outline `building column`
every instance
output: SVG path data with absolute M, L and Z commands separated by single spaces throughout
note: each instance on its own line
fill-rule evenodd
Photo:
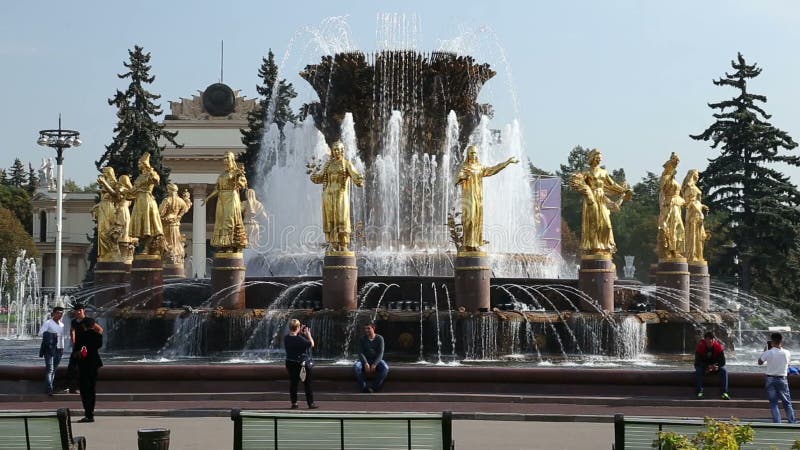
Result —
M 192 277 L 206 278 L 206 269 L 205 265 L 206 257 L 206 205 L 204 203 L 207 191 L 207 184 L 191 184 L 193 199 L 192 209 L 193 213 L 192 228 Z

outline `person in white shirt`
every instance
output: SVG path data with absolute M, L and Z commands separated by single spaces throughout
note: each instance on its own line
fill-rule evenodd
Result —
M 782 401 L 789 423 L 797 423 L 795 413 L 793 408 L 787 379 L 790 357 L 790 352 L 782 348 L 782 335 L 776 332 L 771 334 L 771 340 L 767 342 L 765 350 L 758 360 L 759 365 L 767 364 L 766 376 L 766 389 L 770 405 L 772 417 L 774 423 L 781 423 L 781 414 L 778 405 L 778 400 Z
M 63 354 L 64 346 L 64 324 L 62 320 L 64 308 L 57 306 L 52 309 L 51 318 L 43 323 L 38 333 L 42 338 L 42 342 L 39 356 L 45 358 L 46 372 L 45 382 L 46 388 L 46 393 L 51 396 L 53 395 L 55 374 Z

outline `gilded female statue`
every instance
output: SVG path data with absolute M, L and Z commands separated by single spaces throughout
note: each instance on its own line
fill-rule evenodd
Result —
M 164 226 L 164 260 L 171 264 L 179 264 L 183 263 L 185 255 L 184 244 L 185 239 L 180 232 L 180 225 L 182 217 L 188 212 L 192 205 L 188 191 L 186 189 L 181 198 L 178 194 L 178 188 L 174 183 L 169 183 L 167 187 L 167 197 L 165 197 L 160 206 L 160 214 L 162 222 Z
M 217 199 L 214 230 L 211 245 L 221 251 L 228 252 L 238 252 L 247 247 L 247 237 L 243 222 L 240 195 L 240 191 L 248 187 L 244 169 L 237 164 L 234 153 L 227 151 L 224 157 L 225 170 L 218 177 L 214 191 L 205 198 L 203 204 L 216 197 Z
M 513 156 L 504 162 L 488 167 L 481 164 L 478 157 L 478 148 L 474 144 L 467 147 L 467 155 L 466 160 L 459 169 L 456 186 L 461 185 L 462 189 L 461 201 L 462 211 L 461 223 L 463 230 L 463 251 L 479 251 L 484 242 L 483 237 L 483 178 L 495 175 L 511 164 L 520 162 Z
M 696 262 L 704 262 L 704 245 L 708 237 L 704 227 L 704 214 L 709 208 L 701 203 L 701 197 L 702 193 L 696 184 L 699 178 L 699 173 L 697 169 L 688 170 L 681 189 L 681 194 L 686 204 L 685 221 L 685 226 L 686 244 L 685 255 L 689 263 Z
M 353 167 L 352 163 L 344 158 L 344 146 L 342 142 L 338 141 L 331 146 L 331 156 L 321 170 L 310 173 L 310 178 L 313 183 L 323 185 L 322 202 L 322 214 L 323 228 L 329 247 L 328 251 L 339 252 L 347 252 L 349 247 L 351 230 L 350 206 L 350 180 L 357 186 L 362 186 L 364 181 L 363 176 Z
M 139 176 L 135 179 L 131 193 L 134 198 L 133 208 L 131 214 L 131 227 L 130 232 L 132 236 L 138 238 L 141 245 L 141 253 L 145 254 L 156 255 L 160 254 L 160 241 L 163 236 L 163 229 L 157 203 L 152 193 L 155 186 L 160 183 L 160 176 L 150 164 L 150 154 L 145 152 L 139 161 Z
M 245 192 L 245 200 L 242 205 L 245 229 L 248 237 L 248 241 L 251 246 L 258 245 L 260 240 L 261 220 L 266 221 L 268 218 L 264 206 L 256 197 L 255 190 L 248 188 Z
M 657 252 L 660 259 L 683 258 L 685 249 L 685 232 L 682 214 L 682 208 L 685 202 L 681 195 L 681 185 L 675 178 L 677 171 L 677 166 L 680 160 L 677 154 L 673 152 L 667 162 L 663 166 L 664 170 L 660 180 L 659 203 L 660 209 L 658 221 L 658 245 Z
M 131 242 L 130 231 L 131 214 L 130 209 L 130 196 L 133 188 L 129 175 L 120 175 L 117 185 L 118 199 L 116 206 L 117 220 L 121 227 L 121 234 L 118 241 L 126 243 Z
M 581 248 L 584 256 L 595 255 L 611 256 L 616 250 L 616 246 L 610 216 L 611 211 L 618 211 L 622 200 L 631 199 L 632 191 L 625 186 L 615 182 L 604 168 L 600 167 L 602 160 L 602 154 L 598 149 L 594 149 L 589 152 L 588 158 L 589 168 L 586 172 L 575 174 L 570 181 L 573 188 L 584 196 L 584 200 L 582 212 L 582 227 Z M 606 194 L 607 192 L 622 196 L 616 204 Z
M 92 212 L 97 222 L 97 232 L 98 260 L 103 261 L 121 261 L 121 256 L 118 241 L 122 231 L 122 227 L 118 220 L 117 209 L 117 204 L 119 196 L 117 189 L 117 181 L 113 167 L 103 167 L 101 175 L 97 177 L 97 182 L 100 188 L 100 201 L 92 208 Z

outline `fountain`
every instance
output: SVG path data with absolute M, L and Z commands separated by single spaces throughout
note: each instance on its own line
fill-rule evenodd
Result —
M 483 185 L 485 256 L 480 248 L 467 256 L 452 244 L 464 227 L 459 223 L 460 189 L 455 186 L 468 144 L 472 145 L 480 161 L 526 160 L 519 123 L 493 129 L 491 104 L 477 102 L 481 88 L 497 74 L 489 65 L 453 51 L 422 52 L 404 47 L 397 51 L 386 46 L 371 54 L 347 48 L 330 52 L 300 72 L 320 98 L 302 107 L 307 119 L 279 131 L 274 123 L 265 131 L 256 180 L 248 180 L 271 215 L 249 247 L 219 245 L 212 280 L 150 277 L 129 285 L 130 276 L 113 276 L 76 293 L 76 300 L 88 300 L 107 329 L 106 351 L 154 355 L 147 361 L 172 360 L 188 357 L 209 357 L 231 361 L 279 361 L 282 356 L 280 339 L 289 318 L 299 318 L 313 328 L 318 342 L 315 357 L 335 361 L 351 361 L 359 323 L 376 320 L 391 359 L 442 364 L 504 360 L 544 364 L 594 356 L 633 360 L 646 352 L 684 353 L 694 345 L 699 330 L 711 327 L 730 344 L 743 345 L 742 314 L 718 307 L 731 294 L 728 287 L 700 281 L 688 283 L 689 269 L 680 270 L 683 283 L 662 282 L 655 288 L 627 280 L 617 280 L 609 252 L 582 261 L 580 275 L 566 271 L 558 253 L 538 238 L 532 185 L 526 164 L 513 164 Z M 363 188 L 351 189 L 352 255 L 340 254 L 338 262 L 325 260 L 321 191 L 307 176 L 326 164 L 329 143 L 342 142 L 344 157 L 364 179 Z M 340 288 L 354 295 L 333 308 L 323 300 L 333 277 L 355 276 Z M 153 250 L 132 261 L 142 275 L 152 273 L 168 261 Z M 109 269 L 130 271 L 131 257 L 120 250 Z M 481 284 L 465 284 L 458 272 L 480 268 Z M 481 302 L 463 302 L 476 289 L 485 289 Z M 743 309 L 758 301 L 740 294 Z M 118 248 L 130 249 L 130 239 Z

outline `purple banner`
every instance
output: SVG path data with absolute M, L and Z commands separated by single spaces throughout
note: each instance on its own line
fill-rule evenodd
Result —
M 559 177 L 535 177 L 533 182 L 534 212 L 535 221 L 539 238 L 542 243 L 544 252 L 549 253 L 556 252 L 561 254 L 561 181 Z

